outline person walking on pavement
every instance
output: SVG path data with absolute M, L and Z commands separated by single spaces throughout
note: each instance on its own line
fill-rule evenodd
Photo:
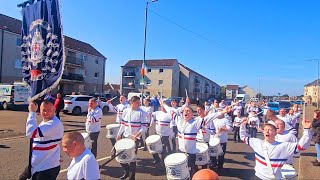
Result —
M 314 134 L 313 141 L 315 142 L 315 146 L 317 154 L 317 159 L 313 161 L 312 162 L 314 166 L 320 166 L 320 111 L 318 110 L 317 109 L 314 113 L 314 118 L 312 123 L 312 127 Z
M 64 99 L 62 97 L 61 93 L 57 93 L 56 98 L 54 104 L 55 109 L 56 107 L 56 112 L 55 110 L 56 116 L 59 120 L 60 119 L 60 115 L 59 114 L 64 108 Z

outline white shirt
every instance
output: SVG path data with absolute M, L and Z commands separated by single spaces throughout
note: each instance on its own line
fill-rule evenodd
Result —
M 50 120 L 46 122 L 42 121 L 39 125 L 37 125 L 36 118 L 36 112 L 30 112 L 27 119 L 26 126 L 26 136 L 33 139 L 32 161 L 31 163 L 32 167 L 31 171 L 33 175 L 36 172 L 47 170 L 56 167 L 60 165 L 60 142 L 63 136 L 64 130 L 62 122 L 55 116 Z
M 67 177 L 68 180 L 78 180 L 82 179 L 89 180 L 95 180 L 100 179 L 99 165 L 98 164 L 93 154 L 87 149 L 85 149 L 82 154 L 77 157 L 73 158 L 68 168 Z
M 170 107 L 165 104 L 164 107 L 167 113 L 171 114 L 172 118 L 171 125 L 170 123 L 171 128 L 173 126 L 177 126 L 175 121 L 173 120 L 177 117 L 175 116 L 180 116 L 182 114 L 183 110 L 187 105 L 188 107 L 188 103 L 185 103 L 183 106 L 174 108 L 175 107 Z
M 129 104 L 128 103 L 120 104 L 116 105 L 115 107 L 110 103 L 108 103 L 109 108 L 111 112 L 113 112 L 117 113 L 116 119 L 116 123 L 120 123 L 121 121 L 122 114 L 124 110 L 125 109 L 129 107 Z
M 213 120 L 213 121 L 216 131 L 217 132 L 218 132 L 220 128 L 227 128 L 227 131 L 219 132 L 221 133 L 217 134 L 219 139 L 220 139 L 220 143 L 226 143 L 228 139 L 228 132 L 230 132 L 232 130 L 230 121 L 228 119 L 224 118 L 218 119 L 219 118 Z
M 127 108 L 123 111 L 121 120 L 122 118 L 120 129 L 119 128 L 118 136 L 124 135 L 124 137 L 129 137 L 141 132 L 141 133 L 146 131 L 146 127 L 142 124 L 146 123 L 146 117 L 149 115 L 141 109 L 139 108 L 136 110 L 132 110 L 131 108 Z
M 223 103 L 219 103 L 219 108 L 225 108 L 227 106 Z
M 281 168 L 286 162 L 288 158 L 301 151 L 306 149 L 310 146 L 310 142 L 312 137 L 311 129 L 304 129 L 303 135 L 298 143 L 280 142 L 276 141 L 270 144 L 266 142 L 268 153 L 267 153 L 276 179 L 281 179 L 282 177 L 280 170 Z M 264 155 L 264 151 L 262 147 L 264 140 L 256 138 L 251 138 L 246 136 L 246 130 L 245 126 L 241 125 L 240 128 L 240 136 L 243 141 L 247 144 L 252 147 L 255 153 L 256 163 L 255 168 L 255 174 L 258 178 L 263 179 L 271 179 L 269 173 L 268 175 L 269 170 Z
M 144 106 L 140 106 L 140 110 L 141 109 L 147 113 L 146 122 L 146 123 L 150 124 L 151 123 L 152 115 L 153 110 L 152 109 L 149 105 L 149 107 Z
M 295 135 L 287 131 L 285 131 L 281 134 L 278 133 L 275 138 L 276 141 L 281 142 L 289 142 L 294 143 L 298 142 L 298 140 Z M 287 161 L 287 163 L 292 164 L 293 164 L 293 157 L 289 157 Z
M 200 129 L 199 130 L 196 137 L 197 140 L 205 142 L 209 142 L 210 138 L 210 135 L 215 135 L 216 133 L 215 127 L 213 121 L 217 116 L 217 114 L 208 114 L 208 115 L 202 118 L 199 116 L 194 119 L 197 121 L 201 121 Z
M 285 123 L 285 130 L 290 132 L 296 134 L 296 132 L 293 126 L 292 125 L 292 118 L 286 115 L 284 117 L 280 115 L 277 115 L 277 119 L 278 118 L 284 121 Z
M 241 105 L 235 105 L 235 107 L 234 105 L 232 109 L 233 111 L 233 115 L 238 115 L 236 114 L 241 113 L 242 107 Z
M 172 129 L 170 128 L 171 118 L 170 114 L 162 111 L 157 111 L 152 113 L 153 118 L 152 119 L 151 124 L 156 124 L 155 129 L 156 127 L 156 133 L 161 136 L 170 136 L 172 133 Z
M 249 127 L 259 128 L 260 126 L 260 121 L 258 117 L 256 116 L 250 116 L 249 115 L 248 120 Z
M 88 111 L 88 112 L 85 125 L 86 125 L 86 132 L 90 133 L 93 132 L 100 132 L 101 126 L 101 122 L 103 115 L 102 110 L 98 107 L 97 107 L 93 110 Z
M 242 119 L 239 117 L 235 117 L 234 122 L 234 127 L 240 127 Z

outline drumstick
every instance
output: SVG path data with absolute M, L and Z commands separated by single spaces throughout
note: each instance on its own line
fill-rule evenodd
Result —
M 117 96 L 116 96 L 111 99 L 109 100 L 111 101 L 117 98 Z
M 115 155 L 116 156 L 111 157 L 111 159 L 110 159 L 100 166 L 103 166 L 107 164 L 117 157 L 118 156 L 122 154 L 125 150 L 122 150 L 122 151 Z
M 185 87 L 186 98 L 188 98 L 188 96 L 187 89 Z
M 130 134 L 130 136 L 136 137 L 135 138 L 140 140 L 142 138 L 138 137 L 133 136 L 135 135 Z

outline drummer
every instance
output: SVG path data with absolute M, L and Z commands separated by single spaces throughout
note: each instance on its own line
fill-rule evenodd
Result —
M 171 149 L 169 141 L 169 137 L 172 133 L 172 129 L 170 128 L 171 116 L 170 114 L 166 112 L 165 108 L 162 105 L 161 107 L 161 111 L 156 111 L 152 113 L 152 120 L 150 125 L 151 127 L 154 123 L 156 124 L 155 128 L 156 130 L 156 134 L 160 135 L 161 137 L 161 139 L 163 150 L 161 154 L 161 158 L 160 160 L 159 154 L 152 154 L 154 159 L 153 164 L 157 164 L 161 162 L 164 164 L 164 159 L 167 154 L 171 154 Z
M 121 95 L 119 99 L 120 103 L 121 104 L 119 104 L 115 106 L 114 107 L 111 103 L 111 100 L 108 100 L 107 103 L 111 112 L 113 112 L 117 114 L 116 119 L 116 123 L 120 123 L 121 121 L 122 114 L 124 110 L 125 109 L 130 105 L 127 102 L 127 100 L 125 96 L 123 95 Z M 112 144 L 113 148 L 116 142 L 116 139 L 114 138 L 110 138 L 110 140 Z M 114 150 L 112 156 L 116 155 L 115 154 L 115 151 Z
M 196 160 L 196 151 L 197 153 L 196 144 L 196 136 L 199 130 L 200 130 L 202 119 L 196 121 L 193 117 L 193 110 L 190 106 L 185 106 L 182 116 L 174 116 L 177 117 L 173 120 L 176 122 L 178 130 L 178 137 L 179 149 L 180 151 L 188 154 L 188 165 L 190 168 L 190 176 L 192 177 L 195 172 L 196 172 L 197 168 L 195 164 Z M 216 113 L 216 114 L 211 116 L 213 116 L 213 118 L 208 121 L 212 121 L 214 117 L 215 116 L 223 115 L 231 110 L 229 106 L 227 106 L 224 111 Z M 168 113 L 169 109 L 168 106 L 164 104 L 164 107 Z M 190 104 L 190 99 L 186 97 L 186 103 Z
M 216 134 L 215 136 L 219 138 L 221 147 L 222 147 L 223 153 L 217 157 L 213 157 L 213 158 L 211 161 L 211 169 L 218 168 L 218 170 L 223 169 L 224 161 L 224 157 L 226 152 L 226 148 L 228 139 L 228 134 L 231 130 L 232 132 L 232 127 L 231 120 L 227 119 L 228 118 L 224 115 L 220 115 L 212 121 L 216 130 Z M 223 112 L 222 108 L 217 111 L 219 112 Z
M 215 135 L 216 131 L 213 123 L 212 120 L 217 116 L 216 113 L 212 113 L 206 116 L 205 113 L 205 106 L 201 104 L 197 105 L 197 111 L 198 117 L 195 118 L 195 120 L 201 122 L 200 129 L 198 132 L 196 137 L 197 141 L 204 142 L 208 144 L 209 146 L 210 135 Z M 207 168 L 207 165 L 202 166 L 202 170 L 203 169 Z M 210 157 L 211 162 L 212 161 L 214 157 Z
M 312 137 L 311 129 L 311 123 L 308 119 L 302 122 L 304 129 L 303 135 L 298 143 L 278 142 L 274 139 L 277 134 L 277 130 L 275 126 L 271 124 L 265 124 L 263 129 L 264 137 L 264 141 L 257 138 L 250 138 L 246 135 L 246 131 L 245 127 L 247 123 L 247 119 L 245 119 L 240 127 L 240 136 L 243 141 L 247 144 L 252 147 L 255 153 L 256 163 L 254 170 L 255 170 L 255 176 L 251 179 L 282 179 L 281 171 L 280 170 L 282 166 L 286 163 L 287 159 L 291 157 L 298 152 L 306 149 L 310 146 L 310 142 Z
M 147 149 L 145 142 L 145 140 L 149 135 L 149 128 L 151 120 L 152 112 L 153 112 L 152 107 L 149 106 L 149 105 L 151 101 L 149 97 L 147 99 L 146 97 L 143 101 L 144 106 L 140 106 L 141 109 L 147 113 L 146 122 L 145 121 L 144 126 L 146 126 L 146 132 L 142 134 L 142 138 L 140 138 L 140 145 L 141 147 L 144 146 L 143 150 L 146 151 Z
M 131 105 L 130 108 L 127 108 L 123 111 L 122 116 L 121 125 L 117 136 L 117 140 L 120 140 L 122 136 L 126 138 L 129 138 L 135 141 L 136 146 L 135 147 L 135 153 L 137 153 L 138 145 L 138 139 L 141 138 L 142 133 L 146 132 L 146 127 L 143 125 L 146 121 L 146 117 L 149 115 L 141 109 L 140 108 L 140 98 L 137 96 L 133 96 L 130 101 Z M 136 162 L 134 161 L 129 164 L 121 163 L 120 164 L 124 169 L 125 170 L 124 174 L 119 178 L 121 179 L 125 179 L 129 176 L 129 179 L 135 179 L 136 166 Z

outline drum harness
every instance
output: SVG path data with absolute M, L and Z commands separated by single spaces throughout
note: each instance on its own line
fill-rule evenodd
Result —
M 269 172 L 268 174 L 272 175 L 269 177 L 272 179 L 276 179 L 274 173 L 273 169 L 272 168 L 270 160 L 268 154 L 268 148 L 266 140 L 265 142 L 264 140 L 262 144 L 261 144 L 264 155 L 266 162 Z

